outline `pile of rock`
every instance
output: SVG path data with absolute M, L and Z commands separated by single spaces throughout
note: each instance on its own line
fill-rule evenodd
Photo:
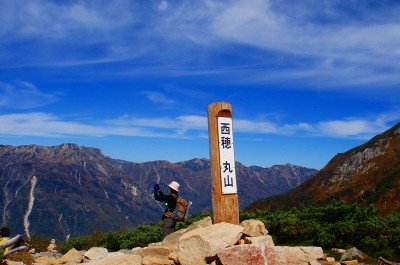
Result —
M 212 224 L 211 218 L 206 218 L 190 226 L 184 230 L 180 230 L 168 236 L 161 242 L 142 249 L 134 250 L 135 254 L 142 256 L 144 261 L 149 257 L 154 257 L 157 253 L 161 253 L 160 249 L 169 250 L 162 256 L 158 256 L 160 263 L 142 263 L 145 264 L 168 264 L 166 260 L 171 260 L 182 265 L 203 264 L 222 264 L 226 265 L 259 264 L 279 265 L 286 264 L 296 264 L 307 265 L 312 261 L 322 257 L 323 253 L 322 249 L 318 247 L 282 247 L 274 246 L 272 238 L 261 221 L 255 220 L 246 220 L 239 225 L 235 225 L 227 223 Z
M 247 220 L 238 225 L 224 223 L 212 224 L 212 218 L 208 217 L 193 224 L 186 229 L 179 230 L 168 236 L 161 242 L 151 244 L 147 247 L 110 253 L 104 248 L 95 247 L 85 252 L 72 249 L 61 257 L 39 255 L 34 257 L 35 265 L 49 264 L 54 265 L 87 263 L 87 265 L 167 265 L 175 264 L 188 265 L 204 265 L 208 264 L 219 265 L 243 265 L 247 264 L 258 265 L 303 265 L 338 264 L 325 261 L 321 262 L 324 255 L 321 247 L 299 247 L 275 246 L 273 241 L 263 223 L 257 220 Z

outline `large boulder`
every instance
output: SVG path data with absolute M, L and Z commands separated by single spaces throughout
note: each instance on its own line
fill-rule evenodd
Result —
M 244 265 L 248 264 L 257 265 L 268 265 L 265 253 L 265 245 L 257 244 L 251 245 L 247 244 L 245 245 L 238 245 L 230 247 L 224 249 L 218 253 L 218 257 L 222 265 Z
M 55 265 L 60 264 L 59 260 L 54 257 L 42 256 L 38 256 L 34 258 L 34 262 L 37 264 L 48 264 Z
M 187 232 L 200 228 L 202 228 L 207 227 L 212 225 L 212 221 L 211 217 L 207 216 L 209 217 L 207 217 L 196 222 L 195 222 L 187 227 Z
M 263 222 L 258 220 L 244 220 L 240 225 L 245 228 L 244 229 L 243 234 L 250 237 L 254 237 L 266 235 L 268 234 L 268 232 Z
M 244 239 L 244 243 L 247 244 L 261 244 L 267 246 L 273 247 L 274 245 L 274 243 L 272 237 L 269 235 L 263 235 L 265 236 L 249 237 L 245 237 Z
M 79 251 L 74 248 L 72 248 L 65 254 L 60 258 L 60 263 L 64 264 L 73 263 L 81 263 L 83 259 L 84 253 L 83 251 Z
M 164 246 L 168 247 L 174 251 L 178 251 L 178 242 L 181 237 L 186 233 L 195 229 L 207 227 L 212 225 L 212 221 L 211 217 L 207 217 L 205 218 L 200 220 L 190 225 L 185 229 L 181 229 L 177 231 L 166 236 L 161 243 L 162 246 Z
M 287 264 L 296 265 L 308 265 L 308 261 L 307 263 L 303 250 L 302 252 L 299 248 L 280 246 L 276 246 L 274 247 L 268 247 L 266 252 L 268 263 L 268 265 L 283 265 Z
M 138 255 L 134 255 L 119 253 L 111 253 L 102 259 L 95 260 L 84 264 L 91 265 L 142 265 L 142 257 Z
M 315 260 L 322 258 L 323 254 L 322 248 L 318 247 L 288 247 L 276 246 L 270 247 L 264 244 L 249 244 L 247 245 L 239 245 L 226 248 L 218 253 L 218 258 L 223 265 L 240 265 L 244 264 L 277 265 L 307 265 L 311 263 L 317 264 Z
M 100 247 L 91 247 L 84 255 L 84 260 L 90 260 L 88 261 L 102 259 L 106 257 L 108 255 L 108 251 L 106 248 Z
M 309 262 L 313 260 L 322 259 L 324 254 L 323 251 L 324 250 L 320 247 L 309 246 L 307 247 L 299 247 L 301 251 L 302 250 L 304 252 L 306 260 Z
M 356 248 L 354 247 L 345 251 L 341 258 L 341 261 L 357 260 L 360 261 L 364 260 L 364 258 L 365 254 Z
M 149 256 L 145 256 L 142 261 L 142 265 L 173 265 L 174 263 L 173 261 L 168 259 L 157 257 Z
M 142 263 L 145 264 L 152 264 L 152 262 L 155 264 L 171 264 L 170 256 L 173 251 L 169 248 L 164 246 L 152 246 L 148 247 L 139 249 L 134 252 L 133 253 L 142 257 L 143 259 Z
M 174 251 L 177 251 L 178 249 L 178 242 L 181 237 L 185 234 L 187 230 L 186 229 L 183 229 L 179 230 L 166 236 L 161 243 L 161 246 L 167 247 Z
M 181 265 L 203 264 L 208 260 L 215 259 L 218 252 L 227 247 L 232 246 L 241 238 L 244 228 L 241 226 L 223 222 L 212 225 L 196 229 L 186 233 L 179 239 L 178 246 L 178 259 Z
M 169 255 L 172 251 L 170 248 L 163 246 L 151 246 L 149 247 L 141 248 L 132 253 L 143 257 L 148 256 L 155 256 L 163 258 L 164 257 L 168 257 Z

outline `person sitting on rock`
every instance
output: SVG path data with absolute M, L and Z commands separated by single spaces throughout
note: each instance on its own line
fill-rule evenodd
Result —
M 27 246 L 21 246 L 24 242 L 23 237 L 22 235 L 18 235 L 12 238 L 10 238 L 10 236 L 11 232 L 9 228 L 4 226 L 0 228 L 0 248 L 4 249 L 4 256 L 6 256 L 17 251 L 22 250 L 27 248 Z
M 165 210 L 162 216 L 163 226 L 163 238 L 164 238 L 175 231 L 176 222 L 171 218 L 173 212 L 176 206 L 178 195 L 180 185 L 177 182 L 173 181 L 168 185 L 169 189 L 169 193 L 170 194 L 166 195 L 160 190 L 160 188 L 159 184 L 155 184 L 154 187 L 154 194 L 155 200 L 161 201 L 165 203 Z

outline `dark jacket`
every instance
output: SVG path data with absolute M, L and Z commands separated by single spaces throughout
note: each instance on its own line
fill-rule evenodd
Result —
M 154 196 L 155 200 L 164 202 L 165 204 L 165 208 L 164 213 L 162 217 L 162 219 L 168 218 L 169 217 L 168 214 L 166 216 L 166 213 L 171 213 L 173 212 L 176 206 L 178 194 L 170 194 L 166 195 L 160 190 L 155 190 L 154 192 Z

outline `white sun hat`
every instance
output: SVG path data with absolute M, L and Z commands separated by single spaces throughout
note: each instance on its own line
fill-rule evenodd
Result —
M 179 183 L 175 182 L 177 181 L 172 181 L 168 186 L 172 189 L 178 192 L 179 192 L 179 187 L 180 187 Z

